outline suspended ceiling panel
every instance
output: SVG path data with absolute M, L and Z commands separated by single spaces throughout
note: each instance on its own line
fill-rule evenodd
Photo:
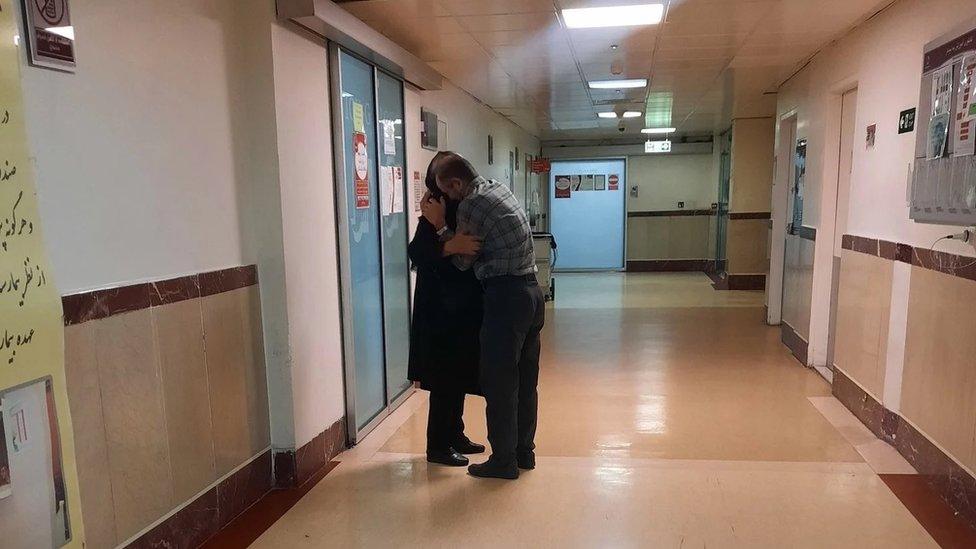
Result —
M 566 29 L 561 19 L 561 9 L 640 3 L 636 0 L 346 0 L 339 5 L 423 60 L 458 86 L 542 139 L 594 139 L 638 136 L 641 127 L 659 125 L 675 126 L 680 134 L 708 134 L 726 129 L 734 116 L 772 116 L 775 111 L 775 89 L 817 51 L 887 5 L 892 0 L 661 0 L 666 20 L 655 26 L 584 29 Z M 651 84 L 644 89 L 592 90 L 586 84 L 590 79 L 647 78 Z M 619 120 L 598 118 L 598 112 L 640 110 L 642 117 L 624 120 L 625 133 L 618 132 Z

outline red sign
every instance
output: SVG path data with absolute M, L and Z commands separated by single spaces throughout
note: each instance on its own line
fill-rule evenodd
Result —
M 611 174 L 608 179 L 608 190 L 619 190 L 619 176 L 616 174 Z
M 354 169 L 356 209 L 365 209 L 370 207 L 370 197 L 368 175 L 368 158 L 366 140 L 365 134 L 357 132 L 353 136 Z
M 551 163 L 550 159 L 546 158 L 538 158 L 531 161 L 531 173 L 547 173 L 551 171 Z

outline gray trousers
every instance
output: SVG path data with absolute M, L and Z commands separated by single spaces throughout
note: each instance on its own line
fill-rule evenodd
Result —
M 534 275 L 493 277 L 484 281 L 484 314 L 481 335 L 481 362 L 480 379 L 487 406 L 488 437 L 492 448 L 492 460 L 501 463 L 513 463 L 518 453 L 533 450 L 537 422 L 539 362 L 541 347 L 540 335 L 545 319 L 545 303 L 543 294 Z

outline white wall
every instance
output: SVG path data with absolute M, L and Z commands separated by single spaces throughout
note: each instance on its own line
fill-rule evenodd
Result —
M 927 248 L 939 237 L 958 231 L 952 227 L 915 223 L 908 218 L 907 189 L 915 148 L 916 132 L 899 135 L 896 130 L 899 113 L 918 104 L 923 48 L 926 43 L 949 31 L 961 22 L 976 16 L 976 5 L 970 0 L 902 0 L 821 52 L 810 64 L 778 91 L 778 123 L 795 111 L 798 124 L 797 139 L 808 139 L 804 223 L 818 228 L 812 287 L 810 334 L 810 356 L 814 365 L 822 365 L 826 359 L 826 346 L 829 314 L 833 220 L 837 179 L 837 155 L 840 131 L 840 97 L 846 91 L 857 86 L 858 92 L 853 167 L 848 211 L 836 212 L 840 219 L 846 218 L 846 233 L 906 243 Z M 956 242 L 942 242 L 939 249 L 962 255 L 974 255 L 972 247 Z M 874 148 L 866 148 L 864 140 L 866 129 L 871 124 L 878 124 Z M 907 293 L 892 296 L 893 311 L 907 308 Z M 790 151 L 777 150 L 779 158 L 793 158 Z
M 717 199 L 717 177 L 711 154 L 631 156 L 628 163 L 628 187 L 636 185 L 640 188 L 638 197 L 628 196 L 628 211 L 678 210 L 678 201 L 685 202 L 684 209 L 709 209 Z
M 525 172 L 528 168 L 524 161 L 525 154 L 539 155 L 540 149 L 539 139 L 487 107 L 445 79 L 443 89 L 434 91 L 423 91 L 408 85 L 405 91 L 408 178 L 411 189 L 411 202 L 408 211 L 412 211 L 412 177 L 414 171 L 419 171 L 422 182 L 428 165 L 435 152 L 422 148 L 420 142 L 420 109 L 424 108 L 436 113 L 439 119 L 447 122 L 448 134 L 446 139 L 441 135 L 439 150 L 453 150 L 471 161 L 482 176 L 508 182 L 509 152 L 518 147 L 520 157 L 518 170 L 514 175 L 513 191 L 524 206 Z M 494 146 L 493 164 L 488 165 L 487 137 L 492 134 Z M 412 215 L 411 229 L 415 226 L 417 215 Z M 538 182 L 540 176 L 532 176 Z
M 72 17 L 77 33 L 78 70 L 74 75 L 23 66 L 23 84 L 30 147 L 35 156 L 40 210 L 57 283 L 62 293 L 240 265 L 244 261 L 239 214 L 233 133 L 238 130 L 228 105 L 234 101 L 229 83 L 228 36 L 233 34 L 235 2 L 199 2 L 192 0 L 127 2 L 94 0 L 72 3 Z
M 283 238 L 285 259 L 292 391 L 296 444 L 300 447 L 344 415 L 344 399 L 336 229 L 327 51 L 323 46 L 289 28 L 274 24 L 272 28 Z

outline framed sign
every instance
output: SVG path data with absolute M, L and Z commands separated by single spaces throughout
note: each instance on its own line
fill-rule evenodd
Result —
M 67 72 L 74 72 L 76 64 L 74 43 L 75 37 L 70 15 L 69 0 L 22 0 L 22 4 L 26 30 L 28 58 L 31 65 Z
M 916 114 L 917 112 L 916 108 L 912 108 L 901 112 L 899 117 L 898 132 L 900 134 L 908 133 L 914 131 L 915 127 Z

